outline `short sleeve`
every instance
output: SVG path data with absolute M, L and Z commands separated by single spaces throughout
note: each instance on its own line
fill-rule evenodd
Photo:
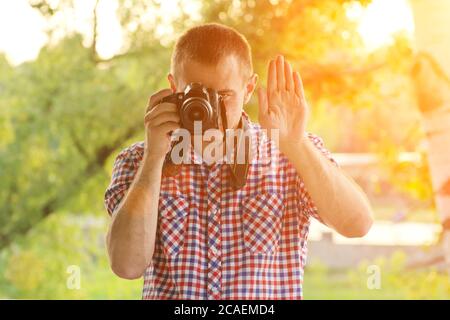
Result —
M 338 164 L 334 158 L 333 158 L 331 153 L 324 145 L 323 139 L 320 137 L 314 134 L 310 133 L 307 134 L 308 137 L 314 144 L 321 153 L 333 163 L 337 166 L 338 166 Z
M 139 165 L 139 160 L 133 148 L 135 146 L 131 146 L 121 151 L 115 160 L 113 167 L 112 175 L 110 183 L 104 195 L 104 204 L 108 214 L 112 216 L 115 210 L 122 200 L 131 184 L 138 169 Z
M 297 197 L 300 211 L 308 217 L 312 217 L 321 222 L 321 223 L 325 223 L 318 214 L 318 209 L 311 198 L 302 179 L 300 175 L 297 175 L 296 181 Z M 338 166 L 338 164 L 332 156 L 331 152 L 324 147 L 323 139 L 318 136 L 308 132 L 308 137 L 314 144 L 321 153 L 335 165 Z

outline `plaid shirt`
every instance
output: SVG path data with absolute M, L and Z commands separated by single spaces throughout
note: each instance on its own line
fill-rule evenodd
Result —
M 172 177 L 163 177 L 160 190 L 158 226 L 154 255 L 144 274 L 143 299 L 302 299 L 302 284 L 307 252 L 307 237 L 311 217 L 321 220 L 301 178 L 293 166 L 265 135 L 258 124 L 250 123 L 252 152 L 253 156 L 250 166 L 246 186 L 234 192 L 228 184 L 229 171 L 226 165 L 218 163 L 209 166 L 205 164 L 183 165 L 179 174 Z M 111 182 L 105 193 L 105 206 L 111 216 L 132 182 L 143 156 L 143 142 L 138 142 L 123 150 L 115 160 Z M 325 149 L 321 138 L 308 133 L 309 137 L 320 151 L 334 163 L 330 153 Z

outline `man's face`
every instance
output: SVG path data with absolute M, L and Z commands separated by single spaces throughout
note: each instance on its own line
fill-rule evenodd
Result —
M 215 66 L 206 65 L 193 61 L 185 63 L 184 67 L 180 70 L 178 79 L 174 79 L 172 75 L 169 75 L 169 79 L 172 89 L 177 92 L 183 91 L 189 83 L 198 82 L 209 88 L 216 90 L 222 97 L 226 108 L 227 116 L 228 128 L 235 128 L 238 126 L 244 104 L 247 103 L 256 85 L 257 76 L 255 75 L 247 79 L 244 76 L 240 62 L 237 57 L 231 55 L 226 57 L 219 63 Z

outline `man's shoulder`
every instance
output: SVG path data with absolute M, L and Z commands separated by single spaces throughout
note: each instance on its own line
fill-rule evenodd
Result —
M 121 150 L 116 159 L 118 160 L 121 159 L 126 160 L 139 161 L 142 159 L 144 152 L 144 141 L 138 141 Z

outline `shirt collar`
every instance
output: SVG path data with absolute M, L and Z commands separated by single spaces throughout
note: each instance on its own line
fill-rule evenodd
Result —
M 245 111 L 242 111 L 242 124 L 240 134 L 240 139 L 244 138 L 246 135 L 250 137 L 250 164 L 257 157 L 258 143 L 257 137 L 258 131 L 255 124 L 251 121 L 248 115 Z M 188 158 L 187 158 L 190 164 L 199 165 L 209 165 L 199 152 L 190 144 L 189 153 Z M 215 164 L 226 164 L 226 154 L 224 154 L 222 158 L 215 162 Z

